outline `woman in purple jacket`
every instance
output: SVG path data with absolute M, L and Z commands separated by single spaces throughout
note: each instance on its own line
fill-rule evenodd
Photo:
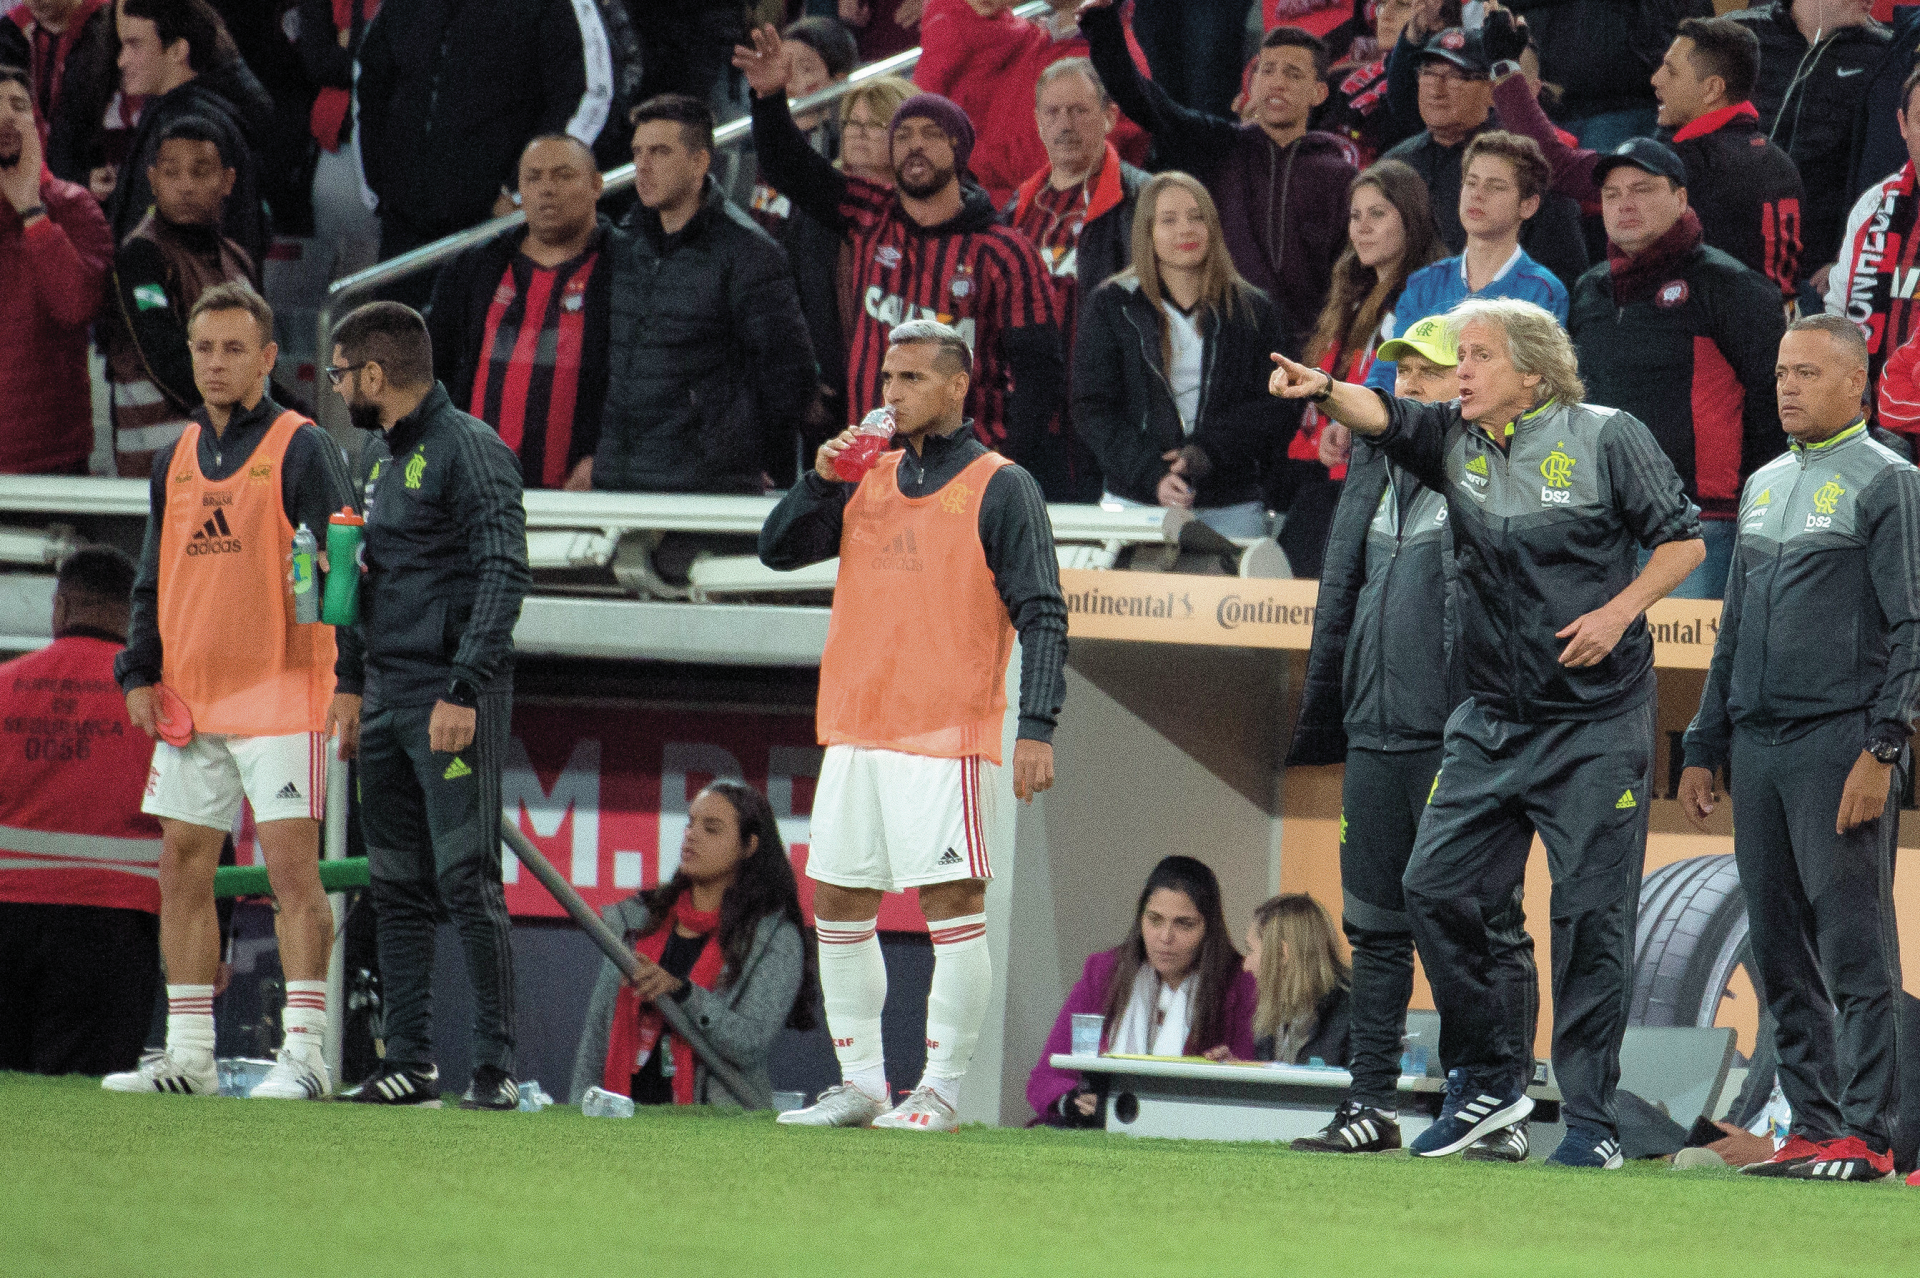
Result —
M 1079 1074 L 1052 1068 L 1049 1058 L 1070 1049 L 1072 1015 L 1095 1012 L 1104 1016 L 1101 1051 L 1142 1055 L 1253 1058 L 1252 1018 L 1257 998 L 1256 978 L 1245 970 L 1223 917 L 1219 885 L 1212 870 L 1194 858 L 1176 855 L 1164 858 L 1149 875 L 1137 904 L 1135 922 L 1126 940 L 1115 949 L 1092 954 L 1060 1013 L 1028 1083 L 1027 1096 L 1040 1122 L 1060 1126 L 1099 1127 L 1100 1092 Z

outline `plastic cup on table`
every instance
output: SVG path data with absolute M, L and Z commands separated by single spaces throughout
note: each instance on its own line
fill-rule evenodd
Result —
M 1071 1017 L 1071 1034 L 1072 1054 L 1076 1056 L 1098 1056 L 1100 1049 L 1100 1041 L 1105 1018 L 1099 1013 L 1077 1013 Z

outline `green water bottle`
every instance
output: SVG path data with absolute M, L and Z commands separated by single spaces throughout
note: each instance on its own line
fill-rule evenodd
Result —
M 358 555 L 364 536 L 365 520 L 348 507 L 330 517 L 327 541 L 329 570 L 326 576 L 321 619 L 330 625 L 349 625 L 358 621 L 358 598 L 360 571 Z

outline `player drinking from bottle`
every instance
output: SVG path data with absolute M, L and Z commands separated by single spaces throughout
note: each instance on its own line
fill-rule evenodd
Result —
M 334 922 L 318 877 L 319 819 L 324 809 L 325 741 L 332 728 L 335 647 L 331 628 L 295 623 L 288 578 L 291 544 L 299 523 L 322 535 L 330 514 L 353 500 L 340 450 L 321 429 L 264 394 L 277 353 L 271 308 L 244 283 L 226 283 L 203 292 L 189 316 L 188 338 L 195 382 L 204 402 L 178 440 L 156 452 L 150 482 L 150 513 L 133 594 L 128 645 L 114 667 L 134 725 L 156 738 L 161 730 L 158 683 L 177 694 L 193 720 L 190 740 L 157 743 L 143 807 L 162 823 L 160 944 L 167 974 L 168 1017 L 165 1049 L 102 1081 L 107 1090 L 215 1094 L 213 989 L 219 954 L 212 875 L 243 796 L 250 800 L 277 907 L 276 930 L 285 977 L 284 1046 L 252 1097 L 311 1099 L 327 1094 L 325 980 Z
M 1000 778 L 1006 671 L 1017 632 L 1022 650 L 1018 730 L 1012 762 L 1014 795 L 1028 800 L 1054 782 L 1051 738 L 1064 694 L 1066 615 L 1047 510 L 1031 475 L 978 442 L 963 415 L 970 383 L 971 351 L 953 327 L 917 320 L 893 327 L 883 367 L 883 393 L 896 418 L 896 443 L 856 484 L 840 480 L 833 464 L 855 437 L 850 430 L 821 446 L 813 469 L 781 501 L 762 528 L 759 553 L 768 567 L 790 569 L 840 556 L 839 576 L 821 672 L 816 726 L 826 752 L 817 791 L 807 874 L 814 879 L 823 1002 L 844 1079 L 810 1107 L 781 1117 L 780 1122 L 954 1131 L 959 1088 L 987 1010 L 991 984 L 984 897 L 1004 782 Z M 876 930 L 882 893 L 916 888 L 931 931 L 935 960 L 927 1011 L 925 1075 L 910 1096 L 892 1109 L 880 1038 L 887 977 Z

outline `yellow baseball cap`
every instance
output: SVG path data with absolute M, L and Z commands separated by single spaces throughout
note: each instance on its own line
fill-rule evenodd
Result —
M 1382 344 L 1376 353 L 1376 359 L 1384 361 L 1396 361 L 1409 352 L 1420 355 L 1440 366 L 1455 366 L 1458 362 L 1456 344 L 1443 316 L 1430 316 L 1415 323 L 1405 333 Z

